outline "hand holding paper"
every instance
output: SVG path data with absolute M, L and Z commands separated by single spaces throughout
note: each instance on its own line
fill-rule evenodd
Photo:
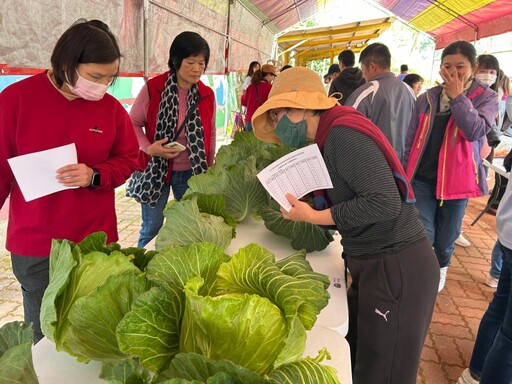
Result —
M 71 144 L 47 150 L 23 155 L 8 159 L 9 164 L 24 197 L 27 202 L 56 192 L 71 188 L 78 188 L 75 186 L 67 186 L 58 182 L 56 175 L 58 169 L 68 165 L 77 163 L 77 154 L 75 144 Z
M 261 183 L 273 198 L 289 213 L 292 206 L 286 197 L 287 192 L 298 199 L 313 191 L 323 189 L 328 189 L 333 187 L 332 182 L 326 168 L 323 158 L 317 145 L 315 144 L 297 150 L 279 159 L 262 170 L 257 176 Z
M 70 164 L 60 168 L 56 170 L 57 174 L 56 177 L 59 183 L 60 183 L 67 187 L 87 187 L 90 185 L 92 176 L 93 174 L 93 170 L 81 162 L 80 164 Z

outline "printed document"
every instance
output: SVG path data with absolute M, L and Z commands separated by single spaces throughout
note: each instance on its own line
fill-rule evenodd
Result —
M 261 171 L 257 176 L 259 180 L 272 197 L 286 210 L 290 211 L 292 207 L 285 196 L 287 192 L 295 197 L 300 198 L 313 191 L 332 188 L 333 186 L 324 161 L 317 144 L 313 144 L 290 153 L 274 162 Z
M 27 202 L 59 191 L 79 187 L 68 187 L 59 183 L 56 178 L 56 170 L 66 165 L 73 164 L 77 164 L 77 154 L 75 144 L 71 144 L 51 149 L 19 156 L 8 159 L 9 164 L 24 197 Z

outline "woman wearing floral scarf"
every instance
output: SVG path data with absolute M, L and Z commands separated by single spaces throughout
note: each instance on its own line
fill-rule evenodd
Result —
M 207 67 L 210 55 L 208 43 L 198 33 L 186 31 L 178 35 L 171 44 L 168 64 L 170 71 L 149 80 L 137 97 L 132 107 L 130 114 L 139 143 L 139 170 L 133 174 L 127 188 L 127 196 L 132 197 L 141 203 L 142 217 L 142 225 L 137 247 L 143 247 L 155 237 L 163 224 L 163 210 L 168 200 L 171 188 L 175 199 L 180 200 L 188 187 L 187 181 L 193 175 L 205 172 L 213 163 L 216 139 L 215 128 L 215 100 L 213 90 L 199 81 Z
M 416 199 L 416 206 L 438 259 L 440 268 L 440 277 L 439 292 L 443 289 L 455 242 L 460 233 L 462 221 L 469 198 L 488 193 L 484 169 L 478 145 L 472 143 L 482 141 L 490 130 L 498 111 L 497 96 L 495 92 L 474 77 L 476 66 L 476 52 L 474 47 L 466 41 L 457 41 L 447 46 L 442 53 L 440 74 L 443 80 L 442 84 L 428 90 L 417 99 L 414 112 L 409 125 L 404 159 L 407 177 L 411 180 Z

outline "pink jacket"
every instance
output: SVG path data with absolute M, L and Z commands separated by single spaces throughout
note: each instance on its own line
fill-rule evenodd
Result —
M 487 191 L 487 187 L 482 162 L 479 151 L 479 145 L 474 145 L 489 132 L 497 114 L 498 108 L 496 93 L 486 86 L 474 80 L 466 95 L 462 94 L 449 102 L 452 115 L 447 125 L 439 156 L 439 164 L 437 176 L 436 198 L 442 201 L 480 196 Z M 441 92 L 441 87 L 434 87 L 419 97 L 416 102 L 415 109 L 409 125 L 404 160 L 407 177 L 412 181 L 425 150 L 434 121 L 435 115 Z

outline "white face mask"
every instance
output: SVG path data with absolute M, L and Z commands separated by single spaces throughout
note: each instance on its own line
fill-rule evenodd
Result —
M 86 79 L 79 75 L 77 70 L 78 78 L 74 86 L 68 83 L 67 84 L 70 90 L 76 95 L 86 100 L 92 101 L 96 101 L 101 100 L 107 91 L 110 84 L 106 85 L 100 83 L 96 83 Z
M 475 78 L 479 80 L 481 82 L 490 86 L 494 84 L 496 82 L 497 76 L 498 75 L 486 73 L 481 73 L 479 74 L 475 74 Z

